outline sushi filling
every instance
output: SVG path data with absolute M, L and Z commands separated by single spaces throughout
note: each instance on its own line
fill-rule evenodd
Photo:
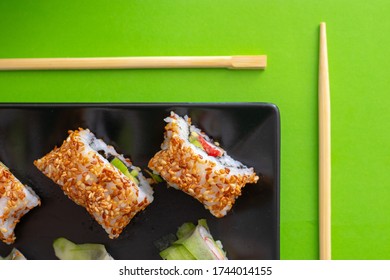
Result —
M 106 160 L 113 166 L 119 170 L 127 177 L 131 180 L 138 186 L 140 181 L 138 177 L 139 175 L 139 171 L 137 167 L 130 165 L 128 165 L 124 158 L 116 153 L 112 150 L 101 140 L 95 137 L 91 137 L 89 144 L 92 148 L 96 149 L 98 154 L 102 156 Z
M 138 185 L 139 183 L 138 177 L 139 173 L 138 170 L 134 169 L 132 169 L 132 170 L 123 163 L 118 157 L 114 157 L 110 162 L 113 166 L 120 170 L 124 175 L 130 179 L 135 183 Z
M 249 168 L 240 162 L 235 160 L 228 155 L 226 151 L 219 147 L 219 143 L 214 141 L 207 135 L 198 128 L 191 124 L 191 119 L 186 116 L 183 118 L 173 113 L 169 117 L 164 120 L 169 123 L 174 121 L 179 127 L 180 138 L 186 138 L 187 142 L 191 145 L 194 150 L 201 151 L 211 158 L 215 163 L 221 164 L 227 168 L 231 168 L 239 170 L 246 170 Z M 172 136 L 172 132 L 167 132 L 165 139 L 165 141 L 162 145 L 162 149 L 169 148 L 169 142 Z
M 133 165 L 129 159 L 127 159 L 122 155 L 116 152 L 116 150 L 111 146 L 106 144 L 102 139 L 98 139 L 95 135 L 86 130 L 82 130 L 79 134 L 88 147 L 99 154 L 103 160 L 111 164 L 115 168 L 122 172 L 121 173 L 132 181 L 136 186 L 142 190 L 139 196 L 139 201 L 141 201 L 145 198 L 145 194 L 148 199 L 152 199 L 153 190 L 150 188 L 149 184 L 146 179 L 143 175 L 140 168 Z
M 217 147 L 217 143 L 216 142 L 212 143 L 208 141 L 202 136 L 198 133 L 194 131 L 191 131 L 189 138 L 190 143 L 206 152 L 209 156 L 217 157 L 221 157 L 222 156 L 224 152 L 222 148 Z

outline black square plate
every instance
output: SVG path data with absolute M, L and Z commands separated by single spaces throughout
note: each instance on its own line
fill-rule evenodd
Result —
M 5 256 L 15 246 L 29 259 L 56 259 L 52 246 L 53 240 L 59 237 L 65 237 L 77 243 L 102 243 L 115 259 L 136 260 L 160 259 L 159 252 L 153 243 L 170 233 L 174 233 L 183 222 L 192 222 L 196 223 L 198 219 L 205 218 L 215 239 L 221 240 L 229 259 L 279 259 L 279 213 L 280 119 L 276 105 L 264 103 L 234 103 L 212 104 L 194 103 L 110 104 L 80 104 L 0 104 L 0 158 L 23 183 L 32 187 L 41 198 L 42 205 L 32 210 L 22 218 L 15 231 L 17 239 L 13 246 L 0 242 L 0 255 Z M 134 218 L 124 230 L 118 239 L 110 240 L 105 232 L 89 215 L 82 207 L 77 205 L 65 196 L 59 187 L 34 167 L 33 162 L 61 144 L 67 136 L 67 131 L 79 128 L 88 128 L 99 138 L 112 145 L 121 153 L 130 157 L 135 165 L 146 169 L 149 160 L 160 148 L 162 142 L 165 123 L 163 119 L 169 115 L 170 111 L 174 111 L 180 115 L 189 115 L 195 125 L 199 127 L 220 143 L 229 155 L 248 166 L 252 166 L 260 176 L 258 184 L 248 184 L 228 215 L 223 218 L 215 218 L 195 199 L 162 183 L 154 186 L 154 202 Z

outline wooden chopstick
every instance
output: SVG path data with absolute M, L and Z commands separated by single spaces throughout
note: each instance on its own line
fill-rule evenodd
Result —
M 329 78 L 328 61 L 326 27 L 326 23 L 320 23 L 320 40 L 319 63 L 318 99 L 319 105 L 319 229 L 320 259 L 323 260 L 331 260 L 331 143 L 330 102 L 330 95 Z
M 24 59 L 20 58 L 12 59 L 0 59 L 0 70 L 67 70 L 90 69 L 125 69 L 148 68 L 218 68 L 241 69 L 265 69 L 267 64 L 267 55 L 254 55 L 252 56 L 192 56 L 150 57 L 112 57 L 90 58 L 30 58 Z

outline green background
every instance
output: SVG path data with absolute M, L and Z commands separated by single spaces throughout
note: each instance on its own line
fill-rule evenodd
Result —
M 389 1 L 324 0 L 320 1 L 310 0 L 186 0 L 58 1 L 51 0 L 33 1 L 0 1 L 0 58 L 52 57 L 144 56 L 266 54 L 269 64 L 265 71 L 210 69 L 132 70 L 0 72 L 0 102 L 182 102 L 273 102 L 279 107 L 281 114 L 281 259 L 318 259 L 318 192 L 317 79 L 318 57 L 318 28 L 321 21 L 327 22 L 332 108 L 332 250 L 334 259 L 390 259 L 390 150 L 388 146 L 390 113 L 389 83 L 390 61 L 390 5 Z

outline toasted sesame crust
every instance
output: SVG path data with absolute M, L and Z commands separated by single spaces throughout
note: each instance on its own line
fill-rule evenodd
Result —
M 8 244 L 13 244 L 16 238 L 14 233 L 14 229 L 24 214 L 36 206 L 40 205 L 40 201 L 37 197 L 36 203 L 28 205 L 26 194 L 26 187 L 4 166 L 0 164 L 0 200 L 5 201 L 3 210 L 2 208 L 0 212 L 1 213 L 0 218 L 0 239 L 4 242 Z M 12 224 L 7 225 L 7 219 L 8 221 L 12 220 Z
M 117 238 L 134 216 L 140 211 L 144 210 L 150 203 L 146 196 L 142 201 L 138 201 L 139 189 L 136 184 L 113 166 L 105 161 L 96 151 L 86 149 L 86 144 L 80 139 L 80 132 L 84 130 L 80 127 L 79 130 L 69 131 L 69 136 L 59 148 L 55 148 L 49 153 L 40 159 L 34 161 L 35 166 L 40 170 L 48 177 L 60 186 L 66 195 L 77 204 L 83 206 L 108 233 L 110 238 Z M 129 163 L 131 163 L 129 159 L 125 159 Z
M 213 215 L 219 218 L 225 216 L 232 207 L 236 200 L 241 194 L 241 189 L 248 183 L 256 183 L 259 178 L 254 171 L 243 173 L 232 172 L 231 168 L 218 165 L 215 161 L 196 152 L 192 145 L 182 138 L 179 126 L 175 120 L 179 116 L 171 114 L 172 121 L 167 124 L 165 128 L 165 140 L 162 146 L 163 149 L 156 153 L 154 157 L 150 160 L 148 165 L 150 169 L 157 173 L 167 181 L 169 185 L 179 189 L 192 196 L 202 203 Z M 191 121 L 188 117 L 187 122 L 191 126 Z

